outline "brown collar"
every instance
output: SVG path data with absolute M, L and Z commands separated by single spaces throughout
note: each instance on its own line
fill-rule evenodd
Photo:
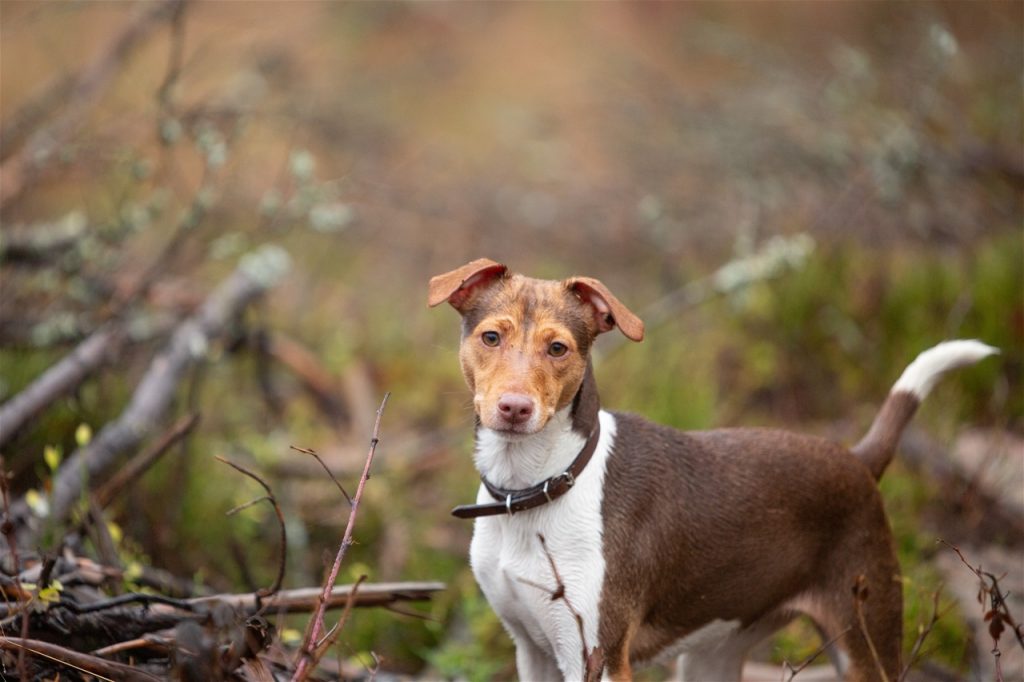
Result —
M 481 476 L 482 483 L 497 502 L 484 504 L 462 505 L 453 509 L 451 514 L 459 518 L 473 518 L 503 514 L 512 514 L 537 507 L 552 501 L 568 492 L 575 484 L 576 480 L 590 460 L 596 448 L 600 434 L 600 424 L 598 419 L 584 446 L 567 469 L 560 474 L 551 477 L 529 488 L 517 490 L 500 488 Z

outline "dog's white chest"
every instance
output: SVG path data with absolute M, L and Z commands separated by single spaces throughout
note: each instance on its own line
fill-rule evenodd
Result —
M 604 411 L 600 415 L 602 433 L 592 459 L 569 493 L 549 504 L 511 516 L 481 517 L 475 523 L 470 558 L 473 572 L 485 595 L 519 646 L 524 639 L 548 656 L 555 658 L 567 678 L 577 678 L 582 671 L 572 668 L 582 663 L 579 625 L 564 600 L 551 600 L 558 583 L 538 536 L 542 534 L 569 601 L 581 617 L 587 647 L 597 646 L 598 610 L 605 569 L 602 544 L 602 491 L 606 461 L 615 437 L 615 418 Z M 563 444 L 572 450 L 569 461 L 581 445 L 582 439 L 575 438 Z M 481 487 L 477 502 L 491 502 L 487 491 Z

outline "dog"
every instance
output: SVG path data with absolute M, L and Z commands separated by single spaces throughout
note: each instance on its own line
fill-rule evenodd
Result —
M 589 353 L 597 335 L 616 328 L 632 341 L 642 341 L 645 325 L 599 280 L 581 276 L 559 281 L 530 279 L 488 259 L 479 259 L 430 280 L 428 302 L 431 308 L 446 301 L 461 314 L 460 365 L 472 396 L 477 421 L 474 460 L 482 480 L 475 504 L 457 507 L 452 514 L 475 521 L 469 561 L 480 587 L 515 643 L 517 672 L 523 682 L 591 679 L 630 680 L 634 665 L 678 658 L 677 673 L 687 682 L 738 682 L 748 650 L 798 615 L 808 615 L 832 645 L 833 663 L 846 680 L 897 680 L 901 666 L 902 602 L 900 571 L 877 483 L 893 455 L 903 429 L 941 374 L 999 352 L 972 339 L 946 342 L 922 353 L 897 380 L 865 437 L 851 449 L 822 438 L 762 428 L 739 428 L 683 432 L 632 415 L 601 410 Z

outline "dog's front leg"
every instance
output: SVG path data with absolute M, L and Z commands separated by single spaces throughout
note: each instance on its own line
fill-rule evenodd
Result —
M 517 632 L 518 628 L 510 628 L 516 647 L 516 660 L 517 672 L 520 682 L 546 681 L 557 682 L 564 678 L 555 659 L 543 650 L 524 632 Z

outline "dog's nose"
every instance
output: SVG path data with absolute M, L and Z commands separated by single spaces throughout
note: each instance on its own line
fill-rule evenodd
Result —
M 525 395 L 512 393 L 507 393 L 500 396 L 497 406 L 498 411 L 502 419 L 512 424 L 520 423 L 529 420 L 534 411 L 534 402 L 530 397 Z

